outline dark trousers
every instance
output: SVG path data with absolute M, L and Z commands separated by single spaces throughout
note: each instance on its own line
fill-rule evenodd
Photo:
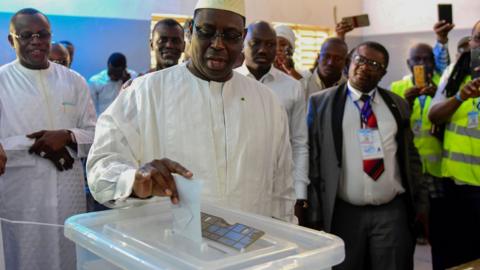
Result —
M 444 179 L 444 197 L 430 198 L 430 240 L 432 247 L 432 262 L 434 270 L 441 270 L 465 263 L 480 258 L 480 187 L 468 185 L 458 185 L 450 180 Z
M 392 270 L 413 270 L 414 237 L 408 223 L 406 204 L 402 196 L 398 196 L 393 200 L 387 204 L 376 206 L 356 206 L 337 199 L 334 211 L 332 225 L 332 233 L 342 238 L 345 243 L 345 259 L 343 263 L 335 267 L 336 270 L 344 270 L 379 269 L 383 270 L 387 269 Z

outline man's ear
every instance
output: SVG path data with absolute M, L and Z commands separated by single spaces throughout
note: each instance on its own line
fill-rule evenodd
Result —
M 8 41 L 10 44 L 13 49 L 14 47 L 14 43 L 13 38 L 11 34 L 9 34 L 8 37 Z
M 154 40 L 150 39 L 150 49 L 153 50 L 153 41 Z

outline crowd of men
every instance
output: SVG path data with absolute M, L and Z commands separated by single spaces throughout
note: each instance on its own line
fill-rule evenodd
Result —
M 315 66 L 310 72 L 297 69 L 292 59 L 296 41 L 295 34 L 288 26 L 259 21 L 246 25 L 244 2 L 236 0 L 198 0 L 192 19 L 183 26 L 172 19 L 161 20 L 153 28 L 150 44 L 156 60 L 155 67 L 139 74 L 127 68 L 127 58 L 120 52 L 113 53 L 108 59 L 106 69 L 87 80 L 70 68 L 74 54 L 74 45 L 67 41 L 53 43 L 49 19 L 42 12 L 29 8 L 19 10 L 11 19 L 8 40 L 18 59 L 0 67 L 0 181 L 1 261 L 6 269 L 75 269 L 75 246 L 64 237 L 62 225 L 67 217 L 86 211 L 85 165 L 90 192 L 98 203 L 112 207 L 125 207 L 138 200 L 148 200 L 153 196 L 168 196 L 175 205 L 180 200 L 172 174 L 205 180 L 201 198 L 232 208 L 272 217 L 338 235 L 345 243 L 345 261 L 334 269 L 413 269 L 413 256 L 418 230 L 431 243 L 433 269 L 443 269 L 479 258 L 480 229 L 480 79 L 471 76 L 477 68 L 470 66 L 470 51 L 480 48 L 480 22 L 474 23 L 471 36 L 459 41 L 457 60 L 449 66 L 448 35 L 454 25 L 441 21 L 433 27 L 438 40 L 434 47 L 423 43 L 412 46 L 406 63 L 412 73 L 394 82 L 388 90 L 378 86 L 389 65 L 389 51 L 377 42 L 367 41 L 349 50 L 344 37 L 354 27 L 343 20 L 336 26 L 337 36 L 327 39 L 320 48 Z M 425 84 L 418 85 L 416 68 L 423 67 Z M 183 52 L 186 61 L 178 63 Z

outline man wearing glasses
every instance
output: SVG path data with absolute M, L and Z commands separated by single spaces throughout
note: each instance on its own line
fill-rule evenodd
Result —
M 0 255 L 1 269 L 75 269 L 75 246 L 64 237 L 62 225 L 67 217 L 83 212 L 86 206 L 83 179 L 83 169 L 79 158 L 86 156 L 94 137 L 95 113 L 88 92 L 88 86 L 81 76 L 67 68 L 48 61 L 51 39 L 50 25 L 46 16 L 35 9 L 22 9 L 13 16 L 10 22 L 9 42 L 16 52 L 17 60 L 0 67 L 0 142 L 5 150 L 7 161 L 4 174 L 0 178 L 0 211 L 3 251 Z
M 386 73 L 389 58 L 388 53 L 382 45 L 374 42 L 364 42 L 355 49 L 349 69 L 349 78 L 347 83 L 327 89 L 310 97 L 307 119 L 308 125 L 310 153 L 310 169 L 311 191 L 309 195 L 311 215 L 317 217 L 316 227 L 340 236 L 344 240 L 346 252 L 345 261 L 336 269 L 413 269 L 414 238 L 411 229 L 414 219 L 414 181 L 421 181 L 419 157 L 413 144 L 413 135 L 409 128 L 409 106 L 401 97 L 379 87 L 378 83 Z
M 200 0 L 197 4 L 191 29 L 192 35 L 190 52 L 192 57 L 188 62 L 134 79 L 131 85 L 123 91 L 107 110 L 99 118 L 95 139 L 87 163 L 88 179 L 91 192 L 97 201 L 115 206 L 121 206 L 139 198 L 143 199 L 153 196 L 168 196 L 174 204 L 180 200 L 171 174 L 176 173 L 188 178 L 194 177 L 204 179 L 202 199 L 215 202 L 222 206 L 270 216 L 289 221 L 294 219 L 295 194 L 292 176 L 292 156 L 289 139 L 287 116 L 271 89 L 232 70 L 233 65 L 241 51 L 245 34 L 244 0 Z

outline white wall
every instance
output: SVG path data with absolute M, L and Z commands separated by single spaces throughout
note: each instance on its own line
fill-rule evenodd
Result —
M 94 17 L 123 19 L 150 20 L 152 13 L 158 13 L 192 15 L 196 0 L 84 0 L 0 0 L 0 12 L 15 12 L 22 8 L 29 7 L 33 7 L 38 9 L 47 14 L 83 17 Z M 324 27 L 334 27 L 333 12 L 333 6 L 337 6 L 339 19 L 344 16 L 355 15 L 361 13 L 363 0 L 299 0 L 295 1 L 291 0 L 246 0 L 247 21 L 261 20 L 316 25 L 320 25 Z
M 363 0 L 363 11 L 369 14 L 370 18 L 371 26 L 363 29 L 362 35 L 374 35 L 417 32 L 431 31 L 435 22 L 438 20 L 437 4 L 452 4 L 453 16 L 453 21 L 457 29 L 471 29 L 474 23 L 480 19 L 480 0 L 385 0 Z

